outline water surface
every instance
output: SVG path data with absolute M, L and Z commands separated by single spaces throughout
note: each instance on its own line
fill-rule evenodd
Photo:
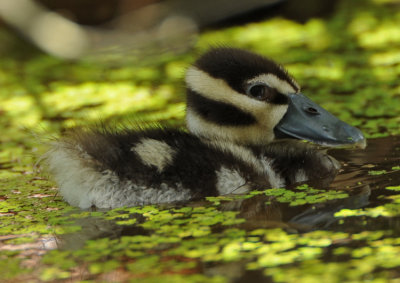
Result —
M 131 273 L 142 278 L 151 278 L 155 276 L 186 275 L 201 274 L 210 278 L 223 277 L 225 281 L 238 282 L 306 282 L 311 278 L 329 277 L 333 283 L 351 280 L 369 280 L 375 278 L 400 278 L 400 262 L 397 258 L 400 251 L 400 204 L 397 191 L 386 188 L 400 186 L 400 137 L 393 136 L 369 140 L 367 149 L 333 149 L 328 152 L 343 164 L 342 169 L 328 188 L 317 188 L 316 198 L 310 203 L 295 203 L 262 193 L 247 197 L 215 198 L 179 205 L 171 205 L 124 209 L 112 214 L 114 219 L 93 216 L 76 219 L 74 223 L 82 228 L 79 232 L 61 235 L 59 239 L 59 248 L 65 251 L 78 251 L 76 261 L 86 262 L 88 258 L 94 258 L 97 265 L 99 261 L 116 260 L 121 265 L 116 276 L 128 268 Z M 313 188 L 294 189 L 300 195 L 308 195 Z M 170 270 L 172 263 L 175 271 Z M 352 215 L 342 214 L 347 211 Z M 325 200 L 328 195 L 333 197 Z

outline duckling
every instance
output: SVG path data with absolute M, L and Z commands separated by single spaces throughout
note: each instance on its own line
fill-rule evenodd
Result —
M 313 146 L 293 139 L 301 139 L 328 146 L 355 144 L 361 147 L 365 145 L 365 138 L 359 130 L 338 119 L 303 95 L 298 84 L 284 68 L 270 59 L 244 50 L 224 47 L 211 49 L 200 57 L 186 72 L 187 99 L 186 120 L 188 130 L 168 128 L 152 128 L 139 130 L 125 129 L 118 130 L 107 127 L 74 130 L 53 143 L 45 157 L 50 172 L 59 186 L 61 195 L 69 204 L 85 209 L 92 206 L 103 208 L 181 202 L 212 196 L 231 194 L 242 194 L 252 190 L 288 186 L 336 174 L 340 165 L 335 159 Z

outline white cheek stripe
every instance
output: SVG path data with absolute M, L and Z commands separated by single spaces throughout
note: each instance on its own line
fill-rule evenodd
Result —
M 297 91 L 287 82 L 283 80 L 272 74 L 262 74 L 248 81 L 248 83 L 252 84 L 250 83 L 262 82 L 284 94 L 296 93 Z M 292 83 L 296 85 L 297 89 L 301 89 L 300 88 L 297 83 L 293 80 L 292 79 Z

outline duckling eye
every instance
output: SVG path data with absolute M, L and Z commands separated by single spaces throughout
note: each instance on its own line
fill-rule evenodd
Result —
M 250 85 L 247 89 L 246 94 L 258 100 L 264 101 L 266 100 L 270 100 L 270 98 L 274 95 L 276 91 L 268 86 L 264 84 L 262 84 L 258 83 L 260 84 L 256 84 Z

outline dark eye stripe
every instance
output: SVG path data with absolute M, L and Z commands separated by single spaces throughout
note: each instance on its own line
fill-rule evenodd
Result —
M 202 96 L 197 93 L 193 91 L 189 90 L 187 94 L 187 106 L 192 109 L 203 118 L 208 121 L 221 125 L 228 126 L 244 126 L 254 124 L 256 123 L 256 120 L 251 114 L 247 113 L 236 107 L 222 102 L 211 100 Z
M 288 100 L 287 96 L 283 94 L 278 92 L 275 88 L 272 88 L 263 83 L 254 83 L 247 87 L 245 87 L 246 91 L 246 93 L 250 98 L 258 100 L 267 102 L 268 103 L 280 105 L 288 104 Z
M 269 103 L 280 105 L 284 105 L 289 103 L 289 100 L 287 96 L 281 93 L 277 92 L 276 93 L 271 99 L 272 100 L 268 100 Z

